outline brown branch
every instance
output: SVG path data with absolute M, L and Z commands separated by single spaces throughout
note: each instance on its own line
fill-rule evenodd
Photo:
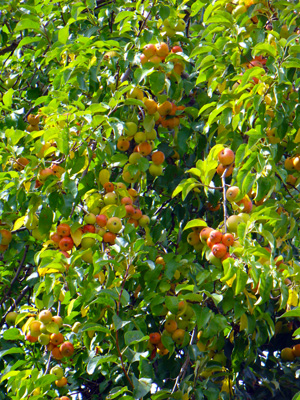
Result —
M 0 50 L 0 56 L 1 56 L 7 53 L 8 52 L 13 52 L 17 47 L 19 43 L 20 42 L 14 41 L 12 44 L 5 48 Z
M 5 314 L 2 318 L 0 322 L 0 328 L 2 327 L 5 321 L 6 315 L 14 309 L 16 305 L 18 305 L 22 299 L 30 289 L 29 285 L 28 287 L 27 285 L 22 291 L 12 306 L 11 305 Z
M 151 12 L 156 3 L 156 0 L 154 0 L 152 5 L 147 15 L 143 21 L 139 31 L 137 35 L 137 37 L 139 37 L 141 33 L 145 26 L 145 25 L 151 14 Z
M 11 292 L 14 284 L 17 280 L 20 274 L 22 268 L 23 268 L 26 257 L 28 251 L 29 245 L 25 245 L 25 250 L 21 261 L 14 277 L 11 282 L 10 287 L 7 291 L 8 292 L 4 293 L 3 297 L 0 302 L 0 306 L 4 303 L 7 297 Z

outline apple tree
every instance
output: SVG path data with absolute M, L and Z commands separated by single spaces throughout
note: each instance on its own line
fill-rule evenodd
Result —
M 299 366 L 300 349 L 299 298 L 300 272 L 299 252 L 300 124 L 299 92 L 300 80 L 300 6 L 297 0 L 187 0 L 183 1 L 65 0 L 14 0 L 0 2 L 0 108 L 0 214 L 0 399 L 79 399 L 225 400 L 234 399 L 300 399 Z

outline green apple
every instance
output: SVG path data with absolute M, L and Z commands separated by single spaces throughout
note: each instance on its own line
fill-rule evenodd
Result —
M 187 306 L 183 312 L 177 315 L 181 317 L 181 319 L 185 320 L 189 320 L 188 321 L 193 317 L 194 313 L 194 311 L 191 306 L 187 305 Z
M 40 331 L 41 322 L 35 320 L 31 322 L 29 326 L 29 331 L 31 336 L 37 337 L 39 336 L 41 332 Z
M 247 223 L 250 219 L 250 215 L 246 213 L 239 213 L 238 216 L 242 218 L 243 222 Z
M 118 233 L 122 228 L 122 224 L 121 220 L 117 217 L 111 217 L 113 218 L 109 218 L 107 222 L 106 227 L 110 232 L 114 233 Z
M 109 205 L 116 204 L 117 202 L 117 197 L 116 193 L 112 192 L 108 192 L 110 193 L 106 193 L 104 197 L 104 203 L 105 205 Z
M 87 225 L 88 224 L 94 225 L 96 222 L 96 215 L 92 213 L 90 213 L 84 216 L 84 221 Z
M 7 325 L 11 326 L 15 325 L 15 322 L 18 314 L 16 313 L 18 312 L 12 311 L 7 314 L 5 318 L 5 323 L 6 321 Z
M 129 163 L 132 164 L 137 164 L 138 160 L 143 157 L 140 153 L 136 152 L 132 153 L 129 157 Z
M 162 175 L 163 171 L 163 167 L 164 166 L 160 165 L 151 164 L 149 168 L 149 173 L 154 177 L 156 177 Z
M 125 125 L 127 129 L 125 132 L 126 135 L 131 137 L 135 135 L 137 132 L 137 124 L 133 122 L 128 121 L 128 122 L 125 123 Z
M 238 225 L 243 222 L 244 222 L 242 218 L 240 216 L 236 215 L 233 215 L 229 217 L 226 222 L 226 225 L 229 232 L 233 232 L 236 233 L 237 231 Z
M 155 129 L 153 129 L 149 132 L 146 132 L 146 139 L 149 140 L 155 140 L 157 138 L 157 134 Z
M 56 376 L 58 381 L 60 379 L 64 376 L 64 370 L 59 366 L 57 365 L 50 370 L 50 374 L 52 374 Z
M 41 333 L 38 338 L 38 341 L 43 345 L 48 345 L 50 342 L 50 335 L 48 334 Z
M 175 27 L 175 28 L 176 31 L 180 31 L 181 32 L 185 30 L 186 26 L 186 24 L 184 20 L 182 19 L 180 19 L 177 23 Z
M 142 215 L 142 216 L 138 221 L 140 226 L 144 227 L 148 226 L 150 222 L 150 218 L 146 215 Z
M 97 241 L 93 238 L 88 237 L 84 237 L 81 241 L 81 246 L 83 249 L 87 249 L 92 247 L 96 242 Z
M 141 132 L 137 132 L 134 136 L 134 138 L 135 142 L 139 144 L 146 141 L 147 137 L 145 132 L 139 131 Z
M 47 324 L 51 322 L 52 322 L 52 314 L 51 312 L 47 310 L 44 310 L 39 313 L 39 321 L 45 324 Z
M 40 332 L 44 334 L 48 334 L 49 333 L 47 329 L 47 325 L 46 325 L 42 323 L 40 326 Z

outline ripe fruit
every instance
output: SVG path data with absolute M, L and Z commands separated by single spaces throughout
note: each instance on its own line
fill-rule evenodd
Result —
M 103 236 L 103 241 L 106 243 L 114 244 L 115 243 L 116 235 L 114 233 L 110 232 L 106 232 Z
M 230 149 L 229 148 L 225 148 L 218 154 L 218 158 L 219 162 L 225 166 L 227 166 L 233 163 L 235 158 L 234 152 Z
M 133 212 L 132 217 L 134 220 L 138 220 L 142 217 L 142 213 L 140 209 L 134 209 L 134 214 Z
M 225 177 L 228 177 L 232 175 L 233 169 L 233 165 L 227 166 L 222 165 L 224 164 L 219 164 L 216 171 L 219 176 L 222 176 L 227 168 L 227 171 L 225 175 Z
M 212 252 L 215 257 L 220 258 L 224 257 L 227 252 L 227 248 L 224 244 L 220 243 L 216 243 L 218 244 L 214 244 L 212 248 Z
M 40 119 L 39 115 L 29 114 L 27 118 L 27 121 L 30 125 L 34 126 L 39 124 Z
M 62 343 L 63 343 L 64 339 L 64 337 L 62 333 L 52 333 L 50 337 L 50 339 L 51 343 L 57 346 L 58 345 Z
M 153 44 L 148 44 L 144 46 L 143 50 L 143 54 L 148 58 L 156 54 L 156 46 Z
M 156 332 L 149 334 L 149 340 L 151 344 L 157 344 L 161 341 L 161 337 L 160 333 Z
M 65 342 L 60 345 L 60 350 L 63 357 L 71 357 L 73 355 L 74 351 L 74 347 L 72 343 L 68 341 Z
M 223 236 L 221 232 L 217 230 L 212 230 L 209 235 L 210 242 L 213 244 L 220 243 L 222 240 L 222 236 Z
M 227 234 L 224 234 L 222 238 L 222 242 L 225 246 L 229 247 L 233 245 L 234 240 L 234 236 L 231 234 L 229 233 L 225 233 Z
M 173 319 L 167 319 L 164 325 L 164 329 L 169 333 L 173 333 L 177 328 L 177 322 Z
M 293 346 L 293 352 L 295 356 L 296 357 L 300 357 L 300 344 L 295 344 L 297 345 Z
M 163 163 L 165 159 L 165 156 L 163 152 L 161 151 L 157 151 L 152 154 L 152 160 L 155 165 L 159 165 Z
M 122 224 L 121 220 L 117 217 L 111 217 L 113 218 L 109 218 L 107 222 L 106 227 L 110 232 L 114 233 L 118 233 L 122 228 Z
M 168 101 L 165 101 L 165 102 L 160 105 L 159 105 L 157 110 L 161 116 L 165 116 L 170 114 L 172 110 L 172 103 Z
M 58 387 L 62 387 L 66 385 L 67 385 L 67 379 L 66 377 L 62 377 L 61 379 L 55 381 L 56 386 Z
M 4 230 L 0 230 L 1 237 L 1 241 L 0 244 L 3 245 L 8 245 L 12 240 L 12 235 L 10 231 L 3 229 Z
M 32 321 L 29 326 L 29 332 L 31 336 L 37 337 L 41 334 L 40 329 L 41 323 L 42 322 L 34 320 L 36 321 Z
M 95 233 L 96 231 L 96 229 L 94 225 L 84 225 L 82 228 L 82 232 L 85 233 Z
M 38 180 L 43 183 L 49 176 L 54 175 L 55 175 L 52 169 L 50 168 L 47 168 L 40 170 L 38 176 Z
M 114 191 L 114 187 L 113 183 L 109 182 L 106 182 L 103 186 L 105 190 L 106 193 L 112 192 Z
M 98 215 L 96 217 L 96 223 L 101 227 L 105 227 L 107 222 L 107 218 L 106 215 L 102 214 Z
M 156 49 L 156 54 L 160 57 L 161 57 L 165 58 L 169 53 L 169 49 L 167 44 L 163 42 L 162 42 L 155 45 Z
M 34 343 L 38 341 L 38 336 L 34 336 L 30 334 L 27 334 L 26 336 L 26 340 L 32 343 Z
M 151 152 L 152 151 L 152 147 L 150 143 L 146 141 L 141 143 L 138 146 L 138 152 L 143 156 L 148 156 Z
M 130 144 L 129 140 L 128 140 L 121 138 L 119 138 L 117 143 L 117 147 L 120 151 L 124 151 L 124 152 L 128 150 L 130 146 Z
M 61 360 L 63 357 L 61 353 L 60 348 L 56 347 L 54 347 L 51 351 L 52 357 L 57 360 Z
M 237 197 L 239 195 L 240 191 L 239 187 L 235 186 L 231 186 L 226 192 L 226 198 L 229 202 L 233 202 Z
M 60 250 L 67 251 L 71 250 L 73 248 L 74 244 L 73 239 L 70 237 L 64 237 L 60 240 L 59 245 Z
M 5 323 L 6 321 L 7 325 L 11 326 L 15 325 L 15 322 L 18 314 L 16 313 L 18 312 L 12 311 L 7 314 L 5 318 Z
M 51 322 L 52 322 L 52 313 L 48 310 L 44 310 L 40 312 L 38 317 L 41 322 L 46 325 L 47 324 Z
M 146 98 L 144 101 L 144 104 L 146 108 L 149 115 L 154 115 L 156 113 L 157 109 L 157 104 L 155 100 Z
M 58 225 L 56 230 L 58 235 L 62 236 L 60 237 L 65 237 L 70 236 L 71 230 L 69 225 L 64 223 L 60 223 L 62 224 Z M 55 241 L 52 237 L 50 238 Z
M 53 316 L 52 318 L 52 322 L 56 323 L 60 329 L 63 325 L 63 321 L 62 317 L 58 316 Z
M 21 157 L 22 158 L 18 158 L 14 164 L 13 163 L 13 167 L 17 170 L 20 171 L 24 170 L 25 166 L 29 163 L 29 160 L 27 158 Z
M 213 231 L 213 229 L 209 227 L 202 229 L 200 233 L 200 239 L 202 243 L 205 243 L 209 237 L 211 231 Z

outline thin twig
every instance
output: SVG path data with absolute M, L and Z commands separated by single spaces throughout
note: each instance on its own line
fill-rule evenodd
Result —
M 25 248 L 23 256 L 15 275 L 10 284 L 10 286 L 6 293 L 3 296 L 3 297 L 0 302 L 0 306 L 4 303 L 7 297 L 11 292 L 14 284 L 17 280 L 21 271 L 22 267 L 23 268 L 26 257 L 28 251 L 29 245 L 26 245 Z
M 29 285 L 28 287 L 27 285 L 22 291 L 19 296 L 16 300 L 13 305 L 11 305 L 5 314 L 2 318 L 0 322 L 0 328 L 2 327 L 5 321 L 6 315 L 10 312 L 19 304 L 22 299 L 30 289 Z
M 142 24 L 139 31 L 137 35 L 137 37 L 139 37 L 141 33 L 145 26 L 145 25 L 151 14 L 151 12 L 156 3 L 156 1 L 157 0 L 153 1 L 153 3 L 147 15 L 142 23 Z
M 188 366 L 190 362 L 190 357 L 188 353 L 187 352 L 186 358 L 177 377 L 174 385 L 172 391 L 172 395 L 175 391 L 177 387 L 178 389 L 179 385 L 179 381 L 183 379 L 186 374 Z M 196 328 L 194 328 L 191 339 L 189 344 L 190 344 L 191 346 L 194 341 L 196 334 Z

